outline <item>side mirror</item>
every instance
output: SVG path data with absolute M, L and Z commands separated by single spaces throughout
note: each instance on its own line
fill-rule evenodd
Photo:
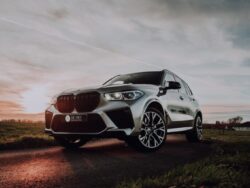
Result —
M 168 90 L 169 89 L 180 89 L 181 87 L 180 83 L 175 81 L 171 81 L 167 82 L 168 84 L 169 85 L 164 87 Z
M 171 89 L 175 89 L 176 90 L 181 88 L 181 86 L 179 82 L 173 81 L 169 81 L 164 83 L 164 87 L 160 87 L 159 90 L 158 96 L 165 95 L 167 91 L 167 90 Z

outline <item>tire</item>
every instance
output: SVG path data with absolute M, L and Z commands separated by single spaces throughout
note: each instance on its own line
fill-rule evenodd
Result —
M 129 146 L 133 147 L 138 150 L 144 152 L 152 152 L 157 150 L 161 148 L 164 144 L 166 140 L 166 136 L 167 132 L 166 122 L 163 115 L 158 109 L 154 108 L 149 108 L 143 115 L 141 130 L 138 136 L 131 136 L 129 137 L 125 140 Z
M 189 142 L 200 142 L 202 139 L 203 138 L 202 133 L 202 120 L 201 116 L 198 115 L 195 119 L 193 129 L 190 131 L 186 133 L 186 137 Z
M 82 146 L 87 143 L 90 139 L 84 138 L 79 138 L 63 137 L 56 137 L 58 136 L 54 137 L 54 138 L 57 142 L 58 143 L 62 146 L 67 149 L 73 150 L 78 148 Z

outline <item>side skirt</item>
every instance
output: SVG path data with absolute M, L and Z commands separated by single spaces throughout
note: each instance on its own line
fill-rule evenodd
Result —
M 191 127 L 183 127 L 179 128 L 169 128 L 167 131 L 167 133 L 178 133 L 188 131 L 194 129 Z

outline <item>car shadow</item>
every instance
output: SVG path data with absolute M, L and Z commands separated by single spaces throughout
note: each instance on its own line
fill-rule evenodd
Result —
M 177 166 L 185 164 L 207 156 L 211 150 L 209 144 L 199 143 L 189 143 L 182 137 L 176 135 L 171 137 L 161 149 L 152 153 L 141 153 L 129 147 L 122 141 L 114 139 L 108 139 L 98 140 L 88 144 L 85 146 L 76 150 L 70 150 L 62 149 L 62 153 L 70 166 L 73 173 L 71 179 L 71 183 L 79 186 L 84 184 L 87 187 L 98 187 L 113 186 L 123 180 L 162 174 L 168 170 Z M 94 178 L 94 177 L 98 177 L 98 181 Z

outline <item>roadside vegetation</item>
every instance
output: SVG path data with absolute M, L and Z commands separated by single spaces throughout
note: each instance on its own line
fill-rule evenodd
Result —
M 170 187 L 168 188 L 186 187 L 184 188 L 195 187 L 206 187 L 210 188 L 215 187 L 225 187 L 230 188 L 237 187 L 250 187 L 250 132 L 240 132 L 229 130 L 226 131 L 206 129 L 204 134 L 206 143 L 208 141 L 212 143 L 211 146 L 214 149 L 210 156 L 202 160 L 182 166 L 179 166 L 172 170 L 167 172 L 160 176 L 144 178 L 129 181 L 127 180 L 123 182 L 116 187 L 120 188 L 130 187 L 133 188 L 163 188 Z
M 44 134 L 44 126 L 43 122 L 18 121 L 10 120 L 8 121 L 1 121 L 0 124 L 0 150 L 10 149 L 14 149 L 33 148 L 51 146 L 55 145 L 55 143 L 52 138 Z

